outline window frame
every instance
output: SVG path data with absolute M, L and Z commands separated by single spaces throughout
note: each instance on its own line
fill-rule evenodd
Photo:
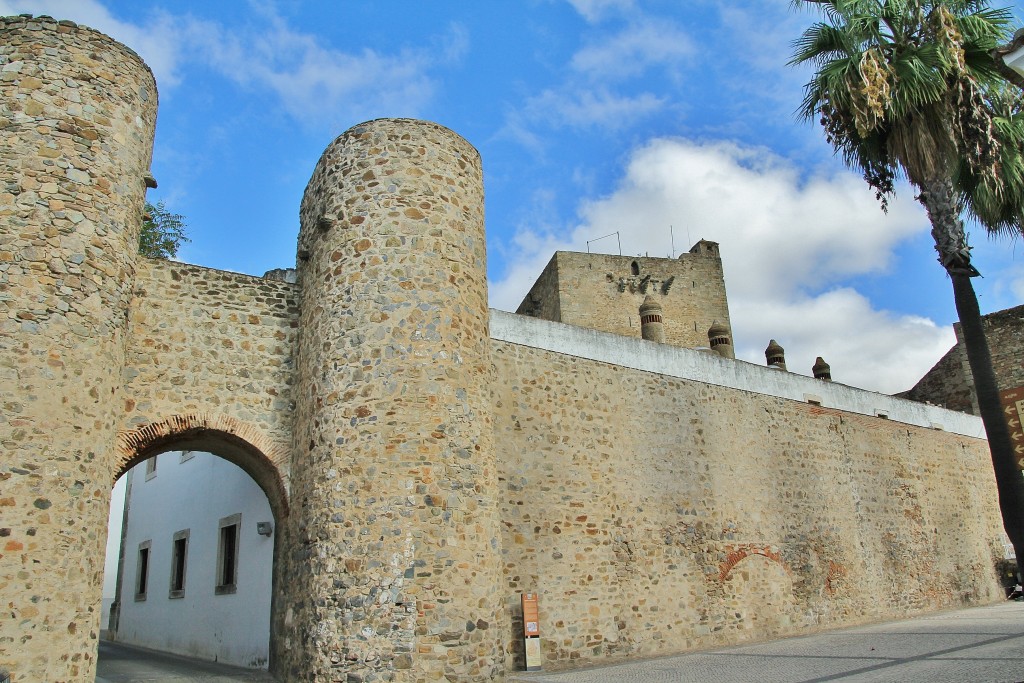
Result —
M 155 455 L 145 461 L 145 481 L 148 481 L 155 477 L 157 473 L 157 460 L 158 456 Z
M 215 595 L 233 594 L 237 592 L 238 577 L 239 571 L 241 524 L 242 516 L 240 512 L 220 519 L 218 523 L 218 546 L 215 585 Z M 229 556 L 226 540 L 231 528 L 235 529 L 231 537 L 233 546 Z M 231 574 L 230 581 L 225 581 L 226 563 L 231 560 Z
M 152 561 L 152 543 L 151 538 L 140 542 L 137 548 L 134 599 L 137 602 L 146 601 L 148 595 L 149 581 L 149 577 Z
M 188 528 L 174 533 L 172 542 L 171 555 L 171 564 L 169 592 L 168 599 L 179 599 L 184 597 L 186 586 L 188 548 L 190 532 Z

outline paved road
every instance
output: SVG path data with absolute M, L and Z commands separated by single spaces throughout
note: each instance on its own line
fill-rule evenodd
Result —
M 96 683 L 181 683 L 197 681 L 204 683 L 225 683 L 239 681 L 272 682 L 276 680 L 264 671 L 240 668 L 136 648 L 106 641 L 100 641 Z
M 1024 681 L 1024 603 L 1012 602 L 985 607 L 930 615 L 909 620 L 854 628 L 757 644 L 647 660 L 575 672 L 518 674 L 512 679 L 524 683 L 605 683 L 629 681 L 688 683 L 763 683 L 773 681 L 816 683 L 839 681 L 846 683 L 890 682 L 921 683 L 1016 683 Z
M 1016 602 L 931 615 L 909 620 L 840 630 L 788 639 L 562 673 L 518 673 L 509 678 L 519 683 L 615 683 L 627 681 L 689 683 L 753 683 L 780 682 L 823 683 L 837 681 L 844 683 L 894 682 L 917 683 L 1024 683 L 1024 603 Z M 97 683 L 175 683 L 180 682 L 227 683 L 231 681 L 274 681 L 267 673 L 190 660 L 101 642 Z

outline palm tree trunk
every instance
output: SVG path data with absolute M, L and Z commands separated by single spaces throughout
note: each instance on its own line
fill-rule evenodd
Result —
M 963 275 L 951 275 L 955 300 L 969 365 L 972 374 L 981 417 L 985 427 L 996 480 L 999 501 L 1004 527 L 1018 559 L 1018 577 L 1021 564 L 1024 560 L 1024 476 L 1017 465 L 1009 430 L 1003 411 L 976 295 L 970 277 Z
M 1018 560 L 1018 577 L 1024 557 L 1024 476 L 1017 465 L 1008 426 L 999 397 L 998 388 L 976 295 L 971 280 L 978 272 L 971 263 L 963 225 L 953 196 L 951 180 L 941 179 L 920 184 L 920 199 L 928 214 L 940 261 L 952 279 L 955 302 L 982 420 L 985 427 L 996 480 L 999 504 L 1004 526 Z

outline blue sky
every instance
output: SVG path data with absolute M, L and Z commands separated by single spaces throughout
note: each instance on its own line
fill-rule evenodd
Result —
M 0 0 L 0 12 L 47 14 L 96 27 L 137 50 L 157 74 L 160 105 L 153 171 L 160 184 L 148 197 L 186 216 L 192 241 L 178 255 L 188 263 L 253 274 L 294 265 L 300 196 L 321 152 L 338 134 L 361 121 L 382 117 L 414 117 L 437 121 L 466 137 L 482 154 L 485 176 L 491 306 L 513 311 L 555 249 L 586 250 L 588 240 L 619 231 L 623 254 L 672 255 L 700 238 L 721 243 L 737 354 L 760 364 L 770 337 L 786 346 L 789 369 L 809 375 L 816 355 L 826 357 L 837 381 L 890 393 L 908 388 L 953 344 L 952 288 L 934 257 L 926 218 L 906 187 L 884 215 L 863 182 L 834 159 L 817 126 L 794 119 L 807 72 L 786 67 L 791 42 L 814 17 L 782 0 L 714 1 L 569 0 L 329 2 L 291 0 L 205 1 L 177 0 Z M 1016 241 L 992 242 L 975 230 L 975 262 L 986 277 L 975 282 L 984 313 L 1024 302 L 1024 261 Z M 617 240 L 594 242 L 592 249 L 616 254 Z

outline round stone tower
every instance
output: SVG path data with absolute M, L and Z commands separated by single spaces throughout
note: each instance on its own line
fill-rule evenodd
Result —
M 486 282 L 482 174 L 478 151 L 451 130 L 423 121 L 381 119 L 354 127 L 335 140 L 322 155 L 303 197 L 297 266 L 302 291 L 297 391 L 294 461 L 292 467 L 291 545 L 301 549 L 285 559 L 285 603 L 277 629 L 277 670 L 288 680 L 329 681 L 346 672 L 354 680 L 489 680 L 503 676 L 501 606 L 496 472 L 490 409 L 491 365 Z
M 152 72 L 134 52 L 99 32 L 67 22 L 24 16 L 0 18 L 0 221 L 0 440 L 4 446 L 0 472 L 0 585 L 6 615 L 0 622 L 0 661 L 16 681 L 93 681 L 99 629 L 104 553 L 127 319 L 156 117 L 157 94 Z

